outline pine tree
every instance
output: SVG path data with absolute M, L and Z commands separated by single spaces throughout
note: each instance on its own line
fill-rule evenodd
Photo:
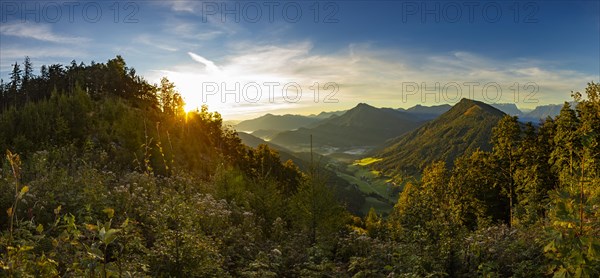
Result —
M 577 113 L 571 109 L 568 103 L 564 106 L 556 120 L 555 150 L 552 154 L 553 167 L 559 175 L 560 186 L 551 193 L 552 206 L 549 214 L 550 222 L 547 233 L 550 239 L 543 252 L 553 261 L 549 269 L 555 276 L 596 277 L 600 274 L 600 215 L 597 208 L 600 201 L 600 180 L 598 173 L 598 141 L 597 128 L 600 121 L 600 108 L 599 95 L 600 87 L 591 82 L 586 90 L 589 99 L 583 101 L 581 93 L 573 93 L 576 104 Z
M 561 183 L 566 184 L 572 184 L 573 182 L 572 178 L 577 167 L 577 162 L 576 155 L 580 149 L 580 142 L 578 139 L 577 131 L 579 128 L 580 124 L 576 114 L 569 103 L 565 102 L 559 114 L 556 118 L 555 123 L 556 129 L 554 139 L 554 149 L 551 155 L 550 160 L 554 169 L 558 174 Z
M 174 101 L 175 93 L 176 95 L 175 87 L 174 83 L 170 82 L 167 77 L 162 77 L 160 85 L 160 100 L 162 107 L 163 112 L 169 115 L 173 115 L 175 111 Z
M 582 95 L 579 93 L 575 93 L 574 97 L 578 104 L 576 108 L 579 116 L 580 124 L 578 129 L 578 133 L 581 139 L 582 150 L 580 155 L 582 176 L 587 176 L 591 178 L 597 178 L 600 174 L 600 96 L 600 84 L 590 83 L 586 89 L 587 99 L 582 99 Z
M 539 135 L 532 123 L 528 122 L 525 126 L 523 139 L 518 150 L 519 156 L 518 167 L 515 172 L 515 179 L 517 203 L 515 208 L 516 220 L 525 224 L 531 224 L 544 217 L 544 213 L 548 203 L 548 191 L 553 188 L 555 183 L 548 162 L 548 155 L 551 151 L 547 138 L 543 137 L 543 126 L 540 130 Z
M 367 231 L 369 235 L 373 238 L 379 237 L 384 235 L 383 232 L 382 218 L 379 216 L 373 207 L 371 207 L 365 218 L 365 226 Z
M 0 79 L 0 112 L 6 109 L 7 107 L 8 98 L 7 98 L 4 81 L 3 79 Z
M 518 150 L 521 140 L 521 132 L 517 117 L 507 115 L 501 119 L 498 124 L 493 130 L 492 140 L 493 148 L 493 153 L 497 163 L 498 168 L 503 176 L 503 180 L 498 183 L 503 188 L 504 194 L 509 198 L 509 225 L 512 226 L 513 222 L 513 210 L 515 194 L 515 179 L 514 175 L 518 165 L 519 155 Z
M 21 77 L 22 71 L 18 63 L 16 61 L 14 65 L 13 64 L 13 69 L 10 75 L 10 79 L 11 81 L 9 85 L 9 94 L 11 99 L 12 97 L 12 101 L 13 105 L 17 105 L 19 101 L 19 93 L 21 88 L 22 80 L 22 75 Z
M 24 95 L 25 102 L 29 101 L 30 97 L 30 93 L 29 92 L 31 88 L 30 87 L 30 83 L 33 78 L 34 78 L 33 73 L 33 68 L 29 56 L 26 56 L 23 64 L 24 70 L 24 74 L 22 78 L 22 91 Z
M 106 66 L 106 73 L 108 76 L 105 80 L 105 86 L 107 90 L 110 94 L 126 98 L 127 99 L 132 99 L 131 92 L 127 90 L 127 73 L 128 69 L 126 66 L 125 60 L 118 54 L 115 58 L 107 61 Z
M 407 230 L 411 231 L 425 227 L 428 222 L 445 222 L 451 220 L 450 200 L 454 197 L 449 187 L 450 174 L 442 160 L 434 163 L 424 169 L 421 182 L 417 184 L 407 183 L 395 206 L 392 218 L 399 224 L 401 230 Z
M 502 178 L 502 174 L 496 169 L 495 160 L 490 153 L 479 150 L 469 155 L 465 155 L 456 159 L 454 166 L 451 179 L 451 189 L 455 198 L 452 199 L 453 205 L 453 212 L 458 220 L 470 229 L 483 228 L 496 221 L 506 219 L 506 214 L 507 202 L 506 197 L 501 195 L 501 189 L 497 184 Z
M 325 182 L 317 173 L 309 174 L 308 179 L 302 183 L 297 192 L 291 200 L 292 206 L 292 213 L 295 217 L 295 221 L 299 227 L 308 237 L 311 246 L 317 245 L 322 245 L 331 246 L 332 242 L 337 238 L 336 233 L 345 221 L 345 216 L 343 208 L 337 202 L 332 191 Z

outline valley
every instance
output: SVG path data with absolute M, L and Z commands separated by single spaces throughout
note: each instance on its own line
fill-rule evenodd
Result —
M 505 114 L 525 115 L 513 104 L 487 104 L 477 101 L 464 99 L 452 106 L 448 105 L 428 106 L 418 105 L 405 109 L 376 108 L 366 104 L 359 104 L 355 107 L 346 111 L 322 112 L 323 117 L 295 115 L 267 115 L 239 123 L 240 129 L 250 129 L 249 133 L 237 132 L 244 144 L 255 147 L 263 143 L 280 152 L 283 161 L 289 159 L 306 169 L 310 162 L 310 151 L 319 156 L 319 166 L 328 175 L 336 178 L 345 191 L 338 191 L 338 199 L 349 199 L 339 195 L 350 192 L 360 192 L 361 202 L 353 205 L 359 214 L 364 215 L 372 208 L 384 216 L 389 214 L 407 182 L 419 182 L 422 169 L 438 159 L 452 165 L 457 157 L 479 150 L 489 151 L 492 129 Z M 533 111 L 547 111 L 546 116 L 556 112 L 553 106 L 545 106 Z M 311 135 L 313 140 L 311 149 Z

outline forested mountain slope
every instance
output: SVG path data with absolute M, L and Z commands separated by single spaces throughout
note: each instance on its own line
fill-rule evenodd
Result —
M 417 174 L 426 166 L 437 160 L 443 160 L 450 166 L 458 156 L 470 153 L 478 149 L 485 150 L 490 150 L 490 140 L 493 128 L 503 116 L 504 113 L 482 102 L 467 99 L 463 99 L 449 110 L 434 120 L 427 123 L 415 130 L 389 141 L 387 146 L 374 156 L 382 159 L 373 165 L 378 169 L 398 173 Z

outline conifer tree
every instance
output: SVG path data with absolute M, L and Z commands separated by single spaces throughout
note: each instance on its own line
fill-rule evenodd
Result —
M 518 148 L 521 141 L 521 132 L 517 117 L 507 115 L 501 119 L 498 124 L 493 130 L 492 140 L 494 157 L 496 160 L 497 166 L 503 178 L 498 184 L 503 189 L 503 193 L 509 198 L 509 225 L 513 225 L 513 208 L 515 201 L 515 172 L 518 166 L 519 156 Z

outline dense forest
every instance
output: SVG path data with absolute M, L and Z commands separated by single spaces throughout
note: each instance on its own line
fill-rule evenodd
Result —
M 302 170 L 290 161 L 282 161 L 278 152 L 263 144 L 253 149 L 243 144 L 234 130 L 224 125 L 219 112 L 209 112 L 208 107 L 186 113 L 175 85 L 164 77 L 159 84 L 149 84 L 119 56 L 104 63 L 41 66 L 40 74 L 35 74 L 30 59 L 14 64 L 10 79 L 0 85 L 0 148 L 5 154 L 0 161 L 0 277 L 445 277 L 598 277 L 600 273 L 600 84 L 590 83 L 584 93 L 572 92 L 575 110 L 567 102 L 558 116 L 539 123 L 521 124 L 515 116 L 504 116 L 494 128 L 489 151 L 478 150 L 459 157 L 451 165 L 440 160 L 427 166 L 418 180 L 404 185 L 392 213 L 384 218 L 373 209 L 364 218 L 352 214 L 337 198 L 327 176 L 315 165 Z

